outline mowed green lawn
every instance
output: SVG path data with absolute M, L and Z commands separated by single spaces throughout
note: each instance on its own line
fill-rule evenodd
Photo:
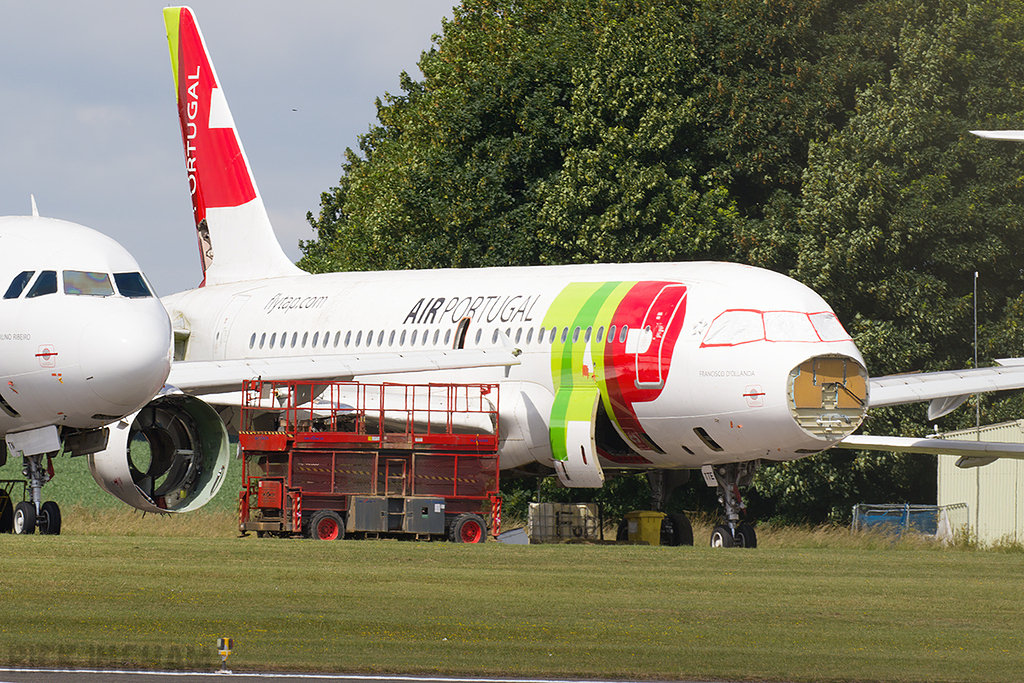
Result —
M 229 664 L 233 670 L 296 670 L 636 678 L 825 681 L 1021 681 L 1024 663 L 1024 557 L 1021 553 L 946 549 L 883 540 L 846 544 L 842 536 L 763 532 L 759 549 L 672 548 L 606 545 L 481 546 L 387 541 L 316 541 L 233 537 L 231 514 L 194 515 L 201 537 L 153 534 L 129 520 L 122 535 L 103 530 L 103 517 L 59 537 L 0 537 L 0 658 L 11 664 L 217 668 L 216 638 L 228 635 L 236 640 Z M 107 526 L 120 526 L 112 514 Z

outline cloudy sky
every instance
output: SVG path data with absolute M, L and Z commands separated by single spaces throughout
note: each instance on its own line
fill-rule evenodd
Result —
M 196 286 L 201 279 L 162 10 L 167 3 L 138 0 L 92 3 L 0 1 L 0 215 L 28 215 L 32 193 L 42 215 L 74 221 L 110 235 L 132 252 L 161 296 Z M 298 240 L 315 236 L 305 220 L 306 211 L 319 212 L 319 194 L 338 183 L 344 148 L 357 148 L 357 138 L 376 121 L 374 100 L 387 92 L 399 93 L 399 75 L 403 70 L 420 79 L 417 63 L 456 0 L 352 0 L 293 2 L 192 0 L 199 21 L 270 217 L 287 255 L 299 259 Z

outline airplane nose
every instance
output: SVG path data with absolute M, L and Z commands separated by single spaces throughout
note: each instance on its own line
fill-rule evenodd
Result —
M 795 420 L 804 431 L 820 439 L 837 442 L 857 429 L 865 417 L 868 404 L 868 377 L 866 369 L 856 359 L 838 354 L 827 354 L 809 358 L 791 370 L 788 382 L 787 397 L 790 410 Z
M 171 359 L 171 327 L 166 313 L 161 305 L 142 306 L 151 302 L 128 301 L 120 311 L 108 313 L 88 323 L 83 329 L 81 366 L 86 383 L 97 396 L 117 406 L 134 409 L 142 406 L 160 390 L 169 374 Z

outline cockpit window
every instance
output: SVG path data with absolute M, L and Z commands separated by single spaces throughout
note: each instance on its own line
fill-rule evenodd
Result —
M 719 346 L 740 344 L 763 340 L 765 336 L 764 323 L 760 311 L 742 310 L 731 310 L 723 313 L 713 322 L 704 339 L 702 346 Z
M 23 271 L 14 277 L 3 298 L 6 299 L 16 299 L 21 295 L 34 273 L 34 271 Z
M 701 346 L 730 346 L 760 341 L 777 342 L 826 342 L 847 341 L 851 338 L 833 313 L 827 311 L 809 314 L 797 311 L 728 310 L 722 313 L 713 321 L 704 338 Z
M 137 272 L 128 272 L 124 273 L 114 273 L 114 280 L 120 295 L 131 298 L 141 298 L 153 296 L 141 273 Z
M 91 272 L 64 270 L 63 274 L 65 294 L 72 295 L 99 296 L 110 296 L 114 294 L 109 275 L 102 272 Z
M 763 315 L 765 326 L 766 340 L 775 341 L 816 342 L 820 339 L 812 326 L 807 314 L 801 312 L 783 311 L 766 311 Z
M 28 292 L 25 298 L 32 298 L 45 295 L 52 294 L 57 292 L 57 275 L 55 271 L 42 271 Z

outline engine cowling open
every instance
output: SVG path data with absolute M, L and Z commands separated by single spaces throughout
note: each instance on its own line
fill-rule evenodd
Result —
M 202 400 L 182 394 L 170 394 L 156 398 L 136 413 L 110 426 L 110 437 L 106 449 L 89 456 L 90 471 L 101 488 L 131 506 L 144 511 L 167 513 L 192 511 L 205 505 L 217 493 L 225 478 L 230 454 L 228 434 L 225 425 L 215 410 Z

